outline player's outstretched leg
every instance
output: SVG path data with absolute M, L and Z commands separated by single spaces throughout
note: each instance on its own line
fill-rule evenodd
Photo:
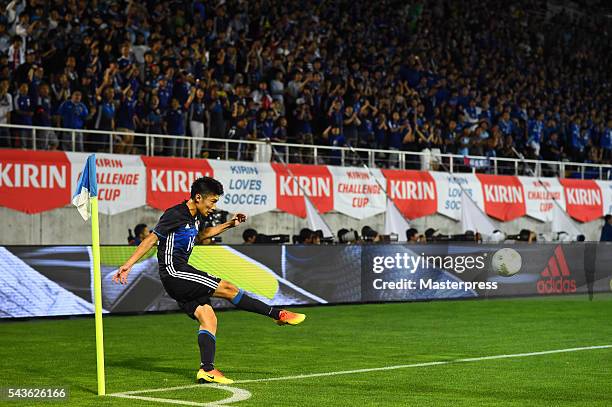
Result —
M 197 381 L 200 383 L 210 383 L 231 384 L 233 380 L 227 378 L 218 370 L 214 368 L 214 360 L 216 348 L 216 337 L 217 321 L 216 316 L 211 306 L 207 305 L 200 305 L 196 308 L 194 315 L 200 324 L 198 335 L 198 342 L 200 349 L 200 353 L 201 359 L 200 368 L 197 374 Z
M 223 280 L 219 284 L 213 296 L 226 299 L 232 302 L 237 308 L 267 316 L 275 320 L 278 325 L 296 325 L 304 321 L 306 317 L 304 314 L 296 313 L 285 310 L 272 307 L 248 295 L 244 290 L 240 289 L 233 284 Z

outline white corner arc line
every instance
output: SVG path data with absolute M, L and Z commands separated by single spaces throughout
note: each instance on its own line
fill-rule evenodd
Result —
M 214 407 L 223 406 L 232 403 L 242 401 L 249 399 L 252 395 L 248 390 L 226 385 L 210 384 L 205 385 L 198 384 L 189 387 L 216 388 L 232 393 L 230 397 L 221 400 L 205 403 L 182 400 L 149 397 L 117 393 L 109 394 L 108 396 L 131 399 L 135 399 L 154 402 L 192 406 L 209 407 Z M 166 391 L 170 391 L 174 388 L 167 388 Z
M 604 345 L 581 347 L 569 348 L 526 353 L 508 354 L 456 359 L 444 361 L 437 361 L 372 368 L 368 368 L 352 370 L 325 372 L 300 375 L 274 377 L 257 379 L 239 380 L 233 383 L 238 384 L 278 381 L 310 378 L 371 372 L 433 366 L 472 362 L 489 360 L 528 357 L 552 354 L 573 352 L 602 349 L 612 349 L 612 344 Z M 108 394 L 110 396 L 115 396 L 119 397 L 145 393 L 161 392 L 186 389 L 203 386 L 200 383 L 191 385 L 172 387 L 130 391 Z M 224 388 L 225 386 L 218 385 L 214 387 Z M 197 406 L 202 404 L 193 404 Z

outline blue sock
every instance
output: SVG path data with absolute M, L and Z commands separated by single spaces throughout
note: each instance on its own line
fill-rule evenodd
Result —
M 214 369 L 214 359 L 216 347 L 216 337 L 212 333 L 207 330 L 199 330 L 198 338 L 198 342 L 200 349 L 201 361 L 200 368 L 206 371 L 210 371 Z
M 247 295 L 241 288 L 238 293 L 231 301 L 235 306 L 239 308 L 247 311 L 256 313 L 267 316 L 274 319 L 279 319 L 280 310 L 272 307 L 258 300 Z

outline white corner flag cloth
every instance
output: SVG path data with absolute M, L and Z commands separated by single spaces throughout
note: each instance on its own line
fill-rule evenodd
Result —
M 95 154 L 93 154 L 88 157 L 84 168 L 79 178 L 75 193 L 72 200 L 72 204 L 77 207 L 78 211 L 86 222 L 91 216 L 91 211 L 90 198 L 97 196 L 97 188 L 96 171 Z

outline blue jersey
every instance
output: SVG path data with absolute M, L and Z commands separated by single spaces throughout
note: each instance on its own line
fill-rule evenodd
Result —
M 544 122 L 537 120 L 529 120 L 528 125 L 528 142 L 534 142 L 539 143 L 541 142 L 544 128 Z
M 185 201 L 166 210 L 161 217 L 158 223 L 152 231 L 157 235 L 159 240 L 158 251 L 158 259 L 160 278 L 169 277 L 168 266 L 178 269 L 183 265 L 187 264 L 198 234 L 203 227 L 204 222 L 204 218 L 196 212 L 195 216 L 191 215 L 190 211 Z
M 15 110 L 19 110 L 25 112 L 32 112 L 32 102 L 31 97 L 27 95 L 17 94 L 14 101 L 15 106 Z M 18 122 L 17 124 L 28 125 L 32 125 L 32 116 L 17 114 L 16 113 L 16 117 Z
M 63 122 L 63 126 L 67 128 L 78 129 L 83 129 L 85 120 L 88 116 L 89 112 L 85 104 L 81 102 L 75 104 L 71 100 L 67 100 L 60 105 L 58 112 L 61 117 Z
M 176 135 L 181 136 L 185 134 L 184 115 L 183 111 L 179 107 L 179 109 L 169 111 L 166 116 L 167 130 L 168 135 Z

